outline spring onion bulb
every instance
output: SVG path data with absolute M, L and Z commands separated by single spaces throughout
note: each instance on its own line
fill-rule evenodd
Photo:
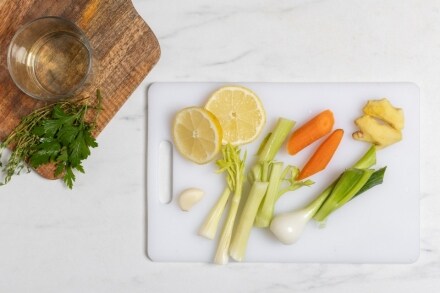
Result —
M 285 244 L 292 244 L 296 242 L 300 237 L 307 224 L 318 210 L 322 204 L 332 191 L 333 187 L 331 184 L 326 190 L 306 207 L 292 212 L 280 214 L 275 216 L 272 221 L 270 225 L 270 230 L 275 236 L 280 241 Z

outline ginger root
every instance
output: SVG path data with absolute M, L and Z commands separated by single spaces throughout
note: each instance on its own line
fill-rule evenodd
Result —
M 359 131 L 353 132 L 352 137 L 357 140 L 369 142 L 377 146 L 377 148 L 384 148 L 397 142 L 402 140 L 402 130 L 404 126 L 404 119 L 403 110 L 399 108 L 396 108 L 385 98 L 381 100 L 369 100 L 363 110 L 365 114 L 359 118 L 355 120 L 355 124 L 359 127 Z

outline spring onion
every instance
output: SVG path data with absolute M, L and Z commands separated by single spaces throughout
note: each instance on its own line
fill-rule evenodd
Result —
M 355 163 L 353 167 L 345 171 L 314 200 L 304 208 L 288 213 L 281 214 L 274 217 L 269 228 L 275 236 L 282 242 L 286 244 L 296 243 L 308 222 L 313 219 L 319 222 L 325 221 L 330 214 L 363 192 L 383 182 L 384 173 L 386 168 L 383 168 L 376 171 L 369 169 L 376 163 L 376 153 L 375 148 L 373 145 L 359 161 Z
M 359 169 L 353 168 L 345 171 L 337 182 L 330 195 L 329 196 L 313 217 L 317 221 L 321 222 L 325 221 L 330 214 L 335 210 L 339 208 L 352 199 L 356 194 L 366 183 L 373 173 L 375 171 L 371 169 Z
M 318 197 L 307 206 L 299 210 L 287 213 L 283 213 L 278 215 L 274 217 L 270 225 L 270 229 L 275 236 L 284 244 L 293 244 L 298 240 L 307 224 L 311 220 L 313 216 L 318 210 L 322 204 L 332 191 L 333 187 L 329 186 Z

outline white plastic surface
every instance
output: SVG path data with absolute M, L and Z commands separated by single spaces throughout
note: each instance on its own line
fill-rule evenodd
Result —
M 325 171 L 312 177 L 316 184 L 309 188 L 304 188 L 286 195 L 277 202 L 276 212 L 288 211 L 302 206 L 316 196 L 346 168 L 351 166 L 368 148 L 367 144 L 353 140 L 350 134 L 356 130 L 353 120 L 362 114 L 362 107 L 368 100 L 386 97 L 395 105 L 404 109 L 406 122 L 403 141 L 386 149 L 378 151 L 376 167 L 387 166 L 384 183 L 358 197 L 330 216 L 324 229 L 310 222 L 300 240 L 293 245 L 287 246 L 280 243 L 266 230 L 254 228 L 247 249 L 246 262 L 305 262 L 328 263 L 412 263 L 419 257 L 420 227 L 419 207 L 420 183 L 419 87 L 410 83 L 238 83 L 255 91 L 264 104 L 268 119 L 263 133 L 258 140 L 244 147 L 248 152 L 248 166 L 253 161 L 252 157 L 264 136 L 274 125 L 278 117 L 285 117 L 297 121 L 296 127 L 324 109 L 332 109 L 335 117 L 335 128 L 342 128 L 346 131 L 343 140 L 333 159 Z M 204 218 L 224 188 L 224 177 L 214 173 L 216 168 L 214 163 L 200 166 L 183 159 L 173 147 L 171 189 L 173 198 L 169 204 L 162 203 L 159 196 L 160 184 L 169 180 L 160 176 L 160 146 L 162 141 L 172 142 L 171 129 L 174 114 L 182 108 L 190 106 L 203 106 L 210 93 L 226 83 L 155 83 L 148 90 L 148 139 L 147 174 L 148 236 L 147 243 L 148 255 L 153 261 L 176 262 L 211 262 L 217 243 L 198 236 L 197 231 Z M 183 190 L 191 187 L 202 188 L 206 193 L 205 198 L 189 212 L 182 212 L 177 205 L 177 195 Z M 301 167 L 319 144 L 321 139 L 294 157 L 287 155 L 284 146 L 276 158 L 281 161 Z

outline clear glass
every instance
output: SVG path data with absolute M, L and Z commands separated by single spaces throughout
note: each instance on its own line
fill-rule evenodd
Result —
M 43 17 L 26 24 L 17 31 L 9 46 L 7 59 L 9 72 L 16 85 L 25 93 L 34 98 L 42 100 L 54 100 L 67 98 L 78 92 L 89 79 L 92 67 L 92 51 L 88 40 L 84 34 L 73 22 L 57 17 Z

